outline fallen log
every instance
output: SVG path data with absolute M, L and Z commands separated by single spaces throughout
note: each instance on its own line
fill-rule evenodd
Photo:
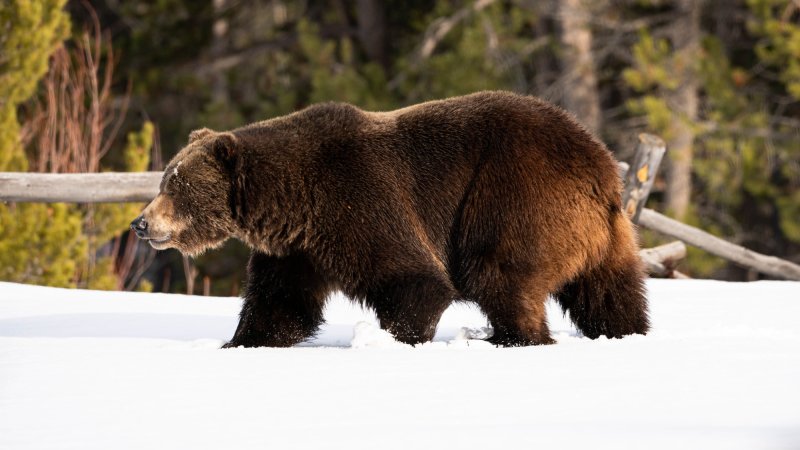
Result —
M 747 268 L 751 268 L 768 275 L 791 280 L 800 280 L 800 265 L 775 257 L 761 254 L 737 245 L 730 243 L 711 234 L 668 217 L 650 209 L 644 208 L 639 218 L 639 224 L 645 227 L 680 240 L 701 249 Z
M 671 243 L 651 248 L 640 250 L 640 256 L 650 274 L 666 277 L 675 278 L 690 278 L 675 269 L 677 262 L 685 257 L 687 252 L 685 244 L 679 240 Z

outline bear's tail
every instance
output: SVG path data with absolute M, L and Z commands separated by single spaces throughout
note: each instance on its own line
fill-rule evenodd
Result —
M 599 264 L 583 270 L 576 278 L 567 283 L 555 294 L 555 298 L 579 330 L 587 337 L 594 339 L 602 335 L 612 338 L 617 338 L 631 334 L 646 334 L 650 327 L 644 281 L 645 275 L 644 269 L 638 254 L 638 247 L 632 223 L 620 210 L 612 212 L 609 222 L 611 234 L 610 244 L 605 257 Z

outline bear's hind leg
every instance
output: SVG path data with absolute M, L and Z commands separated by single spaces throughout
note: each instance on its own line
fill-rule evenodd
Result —
M 288 347 L 312 337 L 322 323 L 324 302 L 330 288 L 317 273 L 304 255 L 294 255 L 283 257 L 270 256 L 253 250 L 248 267 L 248 277 L 239 324 L 233 337 L 223 348 L 243 346 L 248 347 L 268 346 L 273 347 Z
M 620 266 L 609 265 L 605 263 L 581 275 L 561 288 L 554 296 L 558 302 L 584 336 L 594 339 L 602 335 L 612 338 L 618 338 L 632 334 L 646 334 L 649 329 L 649 323 L 642 270 L 638 260 L 631 259 L 628 264 Z
M 584 336 L 594 339 L 602 335 L 612 338 L 617 338 L 631 334 L 646 334 L 649 329 L 648 310 L 644 284 L 645 274 L 639 256 L 632 225 L 620 212 L 611 222 L 612 241 L 603 260 L 593 267 L 585 269 L 572 280 L 561 287 L 555 295 L 563 310 L 569 313 L 571 319 Z
M 556 342 L 551 338 L 546 318 L 546 310 L 545 305 L 547 294 L 536 289 L 523 292 L 516 290 L 496 290 L 488 289 L 477 297 L 477 302 L 488 318 L 494 332 L 488 341 L 496 345 L 509 347 L 520 346 L 552 344 Z
M 366 297 L 366 304 L 374 309 L 379 320 L 381 328 L 391 333 L 398 341 L 413 345 L 432 340 L 438 323 L 443 313 L 452 302 L 455 297 L 455 293 L 448 280 L 437 274 L 415 273 L 410 273 L 400 276 L 396 276 L 379 284 L 376 288 L 370 290 Z
M 550 271 L 534 270 L 537 266 L 520 258 L 515 262 L 504 260 L 499 262 L 493 258 L 476 258 L 471 261 L 465 260 L 462 266 L 464 270 L 456 285 L 466 299 L 477 303 L 488 319 L 494 334 L 487 340 L 496 345 L 509 347 L 552 344 L 556 342 L 551 338 L 546 316 L 546 303 L 551 286 L 557 285 L 554 275 L 548 275 Z

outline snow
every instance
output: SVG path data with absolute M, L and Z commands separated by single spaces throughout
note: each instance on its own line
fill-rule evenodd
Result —
M 69 290 L 0 283 L 0 449 L 225 449 L 230 448 L 321 449 L 538 448 L 681 449 L 800 449 L 800 282 L 731 283 L 693 280 L 649 280 L 653 332 L 620 340 L 582 338 L 554 306 L 549 309 L 550 324 L 558 345 L 505 349 L 472 338 L 485 336 L 486 319 L 468 305 L 453 305 L 443 317 L 434 342 L 414 348 L 396 342 L 376 325 L 375 316 L 334 295 L 326 311 L 327 323 L 315 340 L 292 349 L 217 349 L 234 332 L 240 303 L 239 299 Z

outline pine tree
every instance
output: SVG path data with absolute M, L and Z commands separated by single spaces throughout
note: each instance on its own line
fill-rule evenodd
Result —
M 562 103 L 564 107 L 575 115 L 590 130 L 597 132 L 601 129 L 601 116 L 596 67 L 592 50 L 593 36 L 590 24 L 592 10 L 588 1 L 582 0 L 561 0 L 559 4 L 559 21 L 561 25 L 560 39 L 563 47 L 562 56 L 562 63 L 564 75 L 568 81 L 568 89 L 564 89 L 562 97 Z
M 62 9 L 66 0 L 12 0 L 3 3 L 0 13 L 0 29 L 4 30 L 0 35 L 0 171 L 27 171 L 27 163 L 20 139 L 20 131 L 17 115 L 17 107 L 34 94 L 38 81 L 47 71 L 49 57 L 68 35 L 70 27 L 68 17 Z
M 755 47 L 755 52 L 759 60 L 775 71 L 780 82 L 777 96 L 781 103 L 788 101 L 796 105 L 800 98 L 800 26 L 797 22 L 800 18 L 800 5 L 789 0 L 748 0 L 748 5 L 755 18 L 749 22 L 749 30 L 757 36 L 762 38 Z M 761 159 L 762 166 L 755 177 L 759 188 L 753 189 L 763 196 L 769 196 L 774 202 L 778 221 L 782 232 L 793 242 L 800 243 L 800 164 L 800 141 L 797 135 L 797 122 L 785 121 L 783 117 L 775 117 L 770 119 L 774 124 L 774 134 L 788 136 L 777 142 L 771 139 L 768 143 L 772 151 L 771 158 Z
M 4 2 L 0 8 L 0 45 L 0 171 L 26 171 L 28 165 L 20 138 L 20 128 L 17 116 L 17 108 L 34 94 L 38 81 L 47 70 L 49 57 L 67 36 L 70 28 L 68 17 L 63 11 L 65 0 L 11 0 Z M 0 205 L 0 279 L 12 281 L 59 286 L 73 286 L 76 266 L 86 254 L 86 239 L 82 236 L 80 217 L 67 205 L 20 204 L 16 205 Z
M 631 110 L 646 117 L 651 129 L 666 139 L 669 150 L 667 154 L 665 208 L 678 219 L 686 219 L 690 212 L 690 202 L 692 183 L 692 169 L 695 129 L 698 112 L 699 95 L 696 72 L 700 46 L 700 16 L 702 0 L 674 0 L 675 19 L 665 27 L 664 34 L 669 38 L 655 38 L 648 30 L 641 30 L 639 42 L 633 47 L 634 65 L 623 73 L 629 85 L 643 95 L 629 103 Z

